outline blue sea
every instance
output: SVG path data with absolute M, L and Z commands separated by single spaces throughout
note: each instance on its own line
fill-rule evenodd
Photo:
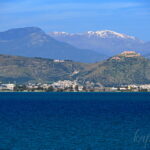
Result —
M 146 150 L 150 149 L 150 93 L 0 93 L 0 150 Z

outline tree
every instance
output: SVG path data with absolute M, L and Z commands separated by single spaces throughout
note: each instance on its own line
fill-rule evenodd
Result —
M 47 92 L 53 92 L 54 90 L 54 89 L 51 85 L 47 90 Z
M 74 91 L 72 86 L 71 86 L 67 88 L 68 91 L 73 92 Z
M 77 84 L 75 87 L 75 91 L 79 91 L 79 88 Z
M 87 91 L 87 90 L 85 86 L 83 86 L 83 91 Z
M 17 85 L 14 87 L 14 91 L 23 91 L 27 90 L 27 89 L 26 85 Z

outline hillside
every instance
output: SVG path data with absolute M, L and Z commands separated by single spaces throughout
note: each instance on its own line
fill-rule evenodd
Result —
M 79 79 L 81 82 L 84 81 L 91 81 L 96 83 L 97 82 L 101 83 L 102 85 L 109 86 L 121 85 L 134 84 L 146 84 L 150 83 L 150 60 L 146 59 L 139 54 L 134 52 L 124 52 L 120 54 L 110 58 L 105 61 L 99 63 L 93 64 L 89 67 L 89 66 L 83 71 L 79 74 Z
M 77 80 L 83 84 L 87 81 L 93 82 L 95 83 L 99 83 L 104 86 L 112 86 L 132 84 L 150 84 L 150 60 L 143 57 L 139 54 L 131 51 L 127 51 L 101 62 L 90 64 L 78 63 L 71 61 L 65 60 L 67 61 L 60 61 L 50 59 L 38 58 L 31 58 L 14 56 L 4 55 L 0 55 L 0 81 L 5 82 L 15 82 L 19 83 L 36 82 L 49 83 L 54 81 L 63 80 Z
M 86 64 L 77 63 L 70 61 L 58 62 L 51 59 L 35 58 L 30 58 L 14 56 L 4 55 L 0 55 L 0 81 L 3 82 L 15 82 L 19 83 L 34 82 L 40 82 L 44 83 L 51 82 L 59 80 L 66 80 L 64 79 L 71 80 L 73 77 L 73 72 L 77 70 L 83 70 L 83 68 L 85 65 Z
M 0 32 L 0 54 L 15 55 L 19 56 L 34 57 L 39 57 L 57 59 L 67 59 L 79 62 L 94 62 L 102 60 L 105 56 L 98 53 L 90 50 L 80 49 L 73 46 L 69 44 L 55 40 L 55 39 L 49 36 L 43 31 L 39 28 L 35 27 L 27 27 L 25 28 L 10 29 L 10 30 L 4 32 Z

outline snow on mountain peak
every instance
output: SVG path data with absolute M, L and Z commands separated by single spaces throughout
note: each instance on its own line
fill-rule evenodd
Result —
M 130 36 L 123 34 L 108 30 L 104 30 L 100 31 L 92 32 L 94 31 L 89 31 L 85 34 L 88 34 L 90 38 L 92 36 L 97 36 L 103 38 L 117 38 L 115 37 L 120 38 L 127 39 L 131 39 L 135 40 L 136 38 L 132 36 Z
M 53 37 L 64 37 L 69 36 L 67 37 L 72 36 L 81 36 L 85 35 L 83 36 L 88 36 L 89 38 L 92 37 L 97 37 L 105 39 L 106 38 L 107 40 L 107 38 L 111 39 L 111 38 L 126 39 L 135 40 L 137 39 L 133 36 L 126 35 L 124 34 L 109 30 L 102 30 L 98 31 L 90 31 L 83 33 L 75 33 L 59 32 L 52 32 L 48 34 L 51 35 Z
M 69 36 L 73 35 L 73 34 L 65 32 L 51 32 L 50 35 L 57 36 Z

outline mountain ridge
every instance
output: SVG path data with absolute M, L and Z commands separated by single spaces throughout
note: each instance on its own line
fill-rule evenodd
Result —
M 48 34 L 52 35 L 50 34 L 54 35 L 52 34 L 57 35 L 65 35 L 63 36 L 67 35 L 71 36 L 78 35 L 86 35 L 93 36 L 91 35 L 98 36 L 99 36 L 103 38 L 112 38 L 108 35 L 119 37 L 117 38 L 126 38 L 133 39 L 134 40 L 138 38 L 135 38 L 137 37 L 131 36 L 124 34 L 109 30 L 101 30 L 97 31 L 89 31 L 82 33 L 76 33 L 62 32 L 51 32 Z
M 101 60 L 105 57 L 105 55 L 97 53 L 87 49 L 80 49 L 66 43 L 58 41 L 55 39 L 47 35 L 44 31 L 39 28 L 35 27 L 26 27 L 24 28 L 19 28 L 8 30 L 5 32 L 0 32 L 0 53 L 3 54 L 23 56 L 32 57 L 40 57 L 58 59 L 68 59 L 81 62 L 93 62 Z
M 82 33 L 75 33 L 71 34 L 64 32 L 51 32 L 47 34 L 60 41 L 62 41 L 70 44 L 79 48 L 87 48 L 100 53 L 103 53 L 109 57 L 117 54 L 120 53 L 125 50 L 130 50 L 134 49 L 139 52 L 143 54 L 147 54 L 150 53 L 150 45 L 143 41 L 133 36 L 131 36 L 113 31 L 109 30 L 102 30 L 98 31 L 90 31 Z

